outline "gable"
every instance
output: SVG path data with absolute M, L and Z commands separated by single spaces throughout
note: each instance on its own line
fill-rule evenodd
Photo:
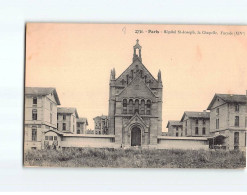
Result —
M 207 109 L 210 110 L 221 105 L 225 104 L 226 102 L 216 94 L 212 100 L 210 104 Z
M 127 80 L 129 84 L 138 74 L 143 81 L 149 83 L 150 88 L 154 88 L 158 87 L 158 83 L 157 81 L 151 74 L 147 69 L 142 63 L 142 62 L 137 59 L 116 79 L 116 85 L 119 86 L 127 86 Z
M 139 76 L 138 76 L 127 86 L 126 86 L 124 90 L 119 94 L 118 93 L 119 98 L 128 98 L 135 97 L 148 98 L 153 100 L 153 102 L 156 98 L 156 97 L 153 92 L 152 92 L 150 88 L 147 87 L 147 86 Z

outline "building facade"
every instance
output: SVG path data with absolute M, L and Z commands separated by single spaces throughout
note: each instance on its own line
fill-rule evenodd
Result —
M 115 135 L 115 144 L 121 146 L 157 146 L 157 137 L 162 135 L 162 99 L 163 87 L 161 77 L 161 73 L 159 70 L 157 79 L 153 77 L 143 64 L 141 53 L 142 48 L 137 40 L 136 44 L 133 48 L 133 60 L 131 64 L 121 75 L 116 78 L 115 68 L 111 72 L 109 96 L 109 130 L 106 134 Z
M 208 110 L 210 110 L 210 132 L 213 137 L 210 143 L 211 146 L 222 146 L 227 149 L 233 150 L 234 149 L 245 149 L 246 145 L 246 141 L 247 119 L 247 92 L 246 95 L 242 95 L 232 94 L 234 95 L 226 94 L 215 94 L 211 102 L 208 107 Z
M 93 117 L 95 127 L 94 130 L 95 134 L 102 134 L 106 135 L 109 130 L 109 127 L 108 116 L 104 115 L 100 115 L 102 116 L 98 116 L 94 118 Z
M 79 118 L 76 120 L 77 128 L 77 132 L 75 133 L 80 134 L 86 134 L 88 123 L 87 118 Z
M 181 121 L 177 121 L 169 120 L 167 125 L 168 131 L 168 136 L 182 137 L 183 135 L 183 123 Z
M 24 124 L 25 128 L 24 133 L 25 144 L 24 145 L 25 149 L 43 149 L 45 144 L 45 134 L 51 130 L 57 130 L 57 105 L 61 105 L 55 88 L 49 88 L 29 87 L 25 87 L 25 120 Z
M 210 113 L 205 111 L 201 112 L 193 112 L 185 111 L 183 115 L 181 121 L 183 125 L 183 136 L 188 137 L 208 137 L 210 134 Z
M 76 122 L 79 118 L 76 108 L 68 107 L 58 107 L 57 110 L 57 130 L 64 133 L 70 133 L 75 134 L 77 133 L 76 129 L 77 125 Z

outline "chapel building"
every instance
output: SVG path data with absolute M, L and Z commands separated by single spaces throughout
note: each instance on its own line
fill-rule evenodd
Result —
M 147 69 L 142 62 L 141 52 L 142 48 L 139 44 L 139 40 L 137 40 L 136 44 L 133 48 L 133 60 L 131 64 L 120 76 L 116 77 L 115 68 L 111 72 L 109 98 L 109 129 L 107 133 L 111 135 L 115 135 L 115 144 L 123 147 L 136 146 L 156 146 L 158 138 L 162 133 L 162 99 L 163 87 L 161 77 L 161 71 L 159 71 L 157 79 L 153 77 L 151 73 Z

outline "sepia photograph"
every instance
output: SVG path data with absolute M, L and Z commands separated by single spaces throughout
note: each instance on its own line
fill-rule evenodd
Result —
M 213 169 L 242 169 L 246 167 L 247 111 L 247 26 L 231 25 L 176 25 L 154 24 L 97 24 L 75 23 L 35 23 L 27 22 L 25 28 L 25 68 L 23 142 L 23 163 L 25 167 L 70 167 L 93 168 L 190 168 Z

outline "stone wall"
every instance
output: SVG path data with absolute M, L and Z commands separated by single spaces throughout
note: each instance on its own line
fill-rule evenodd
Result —
M 159 136 L 158 139 L 158 143 L 157 148 L 160 149 L 180 149 L 184 150 L 189 149 L 194 150 L 198 150 L 202 149 L 207 150 L 209 149 L 209 143 L 207 139 L 207 138 L 200 137 L 196 138 L 192 137 L 177 137 L 163 136 Z

